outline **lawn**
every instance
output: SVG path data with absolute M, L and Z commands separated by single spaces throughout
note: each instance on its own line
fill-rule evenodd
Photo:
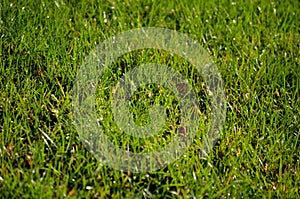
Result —
M 153 0 L 139 1 L 129 0 L 85 1 L 65 0 L 45 1 L 23 0 L 3 0 L 0 4 L 1 15 L 0 22 L 0 81 L 0 198 L 201 198 L 300 198 L 300 192 L 300 29 L 300 3 L 294 0 L 282 1 L 251 0 L 245 1 L 187 1 L 159 1 Z M 131 95 L 129 111 L 138 127 L 151 123 L 149 106 L 160 105 L 166 110 L 168 116 L 159 133 L 147 138 L 137 138 L 128 134 L 120 129 L 114 120 L 112 102 L 118 80 L 137 66 L 148 63 L 162 63 L 183 75 L 193 87 L 198 102 L 201 119 L 195 139 L 182 156 L 164 167 L 150 172 L 134 172 L 112 168 L 96 158 L 85 145 L 75 126 L 72 105 L 76 77 L 86 58 L 101 42 L 122 32 L 141 27 L 167 28 L 187 35 L 201 45 L 206 50 L 218 69 L 223 81 L 226 103 L 226 117 L 219 140 L 207 156 L 200 156 L 204 136 L 208 129 L 211 109 L 211 98 L 202 76 L 195 70 L 193 65 L 181 57 L 165 50 L 147 49 L 129 52 L 117 58 L 104 72 L 96 88 L 95 105 L 95 114 L 101 127 L 112 143 L 125 150 L 129 150 L 135 153 L 144 153 L 158 150 L 170 143 L 180 126 L 182 112 L 178 107 L 178 99 L 168 88 L 155 84 L 143 84 Z

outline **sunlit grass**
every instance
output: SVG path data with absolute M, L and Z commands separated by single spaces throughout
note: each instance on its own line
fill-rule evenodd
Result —
M 300 92 L 300 34 L 300 4 L 296 1 L 248 1 L 244 3 L 236 1 L 140 1 L 45 1 L 4 1 L 0 5 L 1 14 L 0 23 L 1 48 L 0 55 L 0 194 L 3 198 L 20 197 L 76 197 L 121 198 L 125 197 L 166 198 L 178 197 L 183 198 L 199 198 L 203 197 L 216 198 L 251 198 L 274 197 L 295 198 L 299 197 L 300 178 L 299 174 Z M 115 34 L 137 27 L 160 27 L 169 28 L 187 34 L 205 47 L 216 64 L 223 78 L 226 93 L 227 111 L 225 126 L 220 139 L 212 152 L 205 158 L 198 158 L 201 147 L 201 131 L 183 157 L 165 168 L 154 172 L 136 174 L 114 170 L 99 164 L 89 151 L 85 149 L 72 123 L 72 88 L 80 65 L 97 44 Z M 110 107 L 110 95 L 118 79 L 135 65 L 154 61 L 171 66 L 185 76 L 192 84 L 197 95 L 201 110 L 205 113 L 209 112 L 209 99 L 199 74 L 192 74 L 190 65 L 179 57 L 173 57 L 164 52 L 150 50 L 144 53 L 138 52 L 125 55 L 116 61 L 102 78 L 102 84 L 98 86 L 97 115 L 104 126 L 108 128 L 107 134 L 115 136 L 114 142 L 122 147 L 129 143 L 139 151 L 154 150 L 167 143 L 176 133 L 172 129 L 176 127 L 180 113 L 174 106 L 176 99 L 167 89 L 154 86 L 140 88 L 133 97 L 131 110 L 135 117 L 137 123 L 146 124 L 149 117 L 144 109 L 150 104 L 160 102 L 171 109 L 172 114 L 164 132 L 151 140 L 140 140 L 116 131 Z M 209 114 L 203 114 L 204 121 L 209 120 Z M 149 99 L 149 92 L 153 94 Z M 205 128 L 205 123 L 201 124 Z

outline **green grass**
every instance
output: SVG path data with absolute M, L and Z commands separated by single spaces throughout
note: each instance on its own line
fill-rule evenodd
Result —
M 244 2 L 234 1 L 146 1 L 68 1 L 63 0 L 51 1 L 9 1 L 5 0 L 0 3 L 1 16 L 0 21 L 0 61 L 0 196 L 4 198 L 59 198 L 63 197 L 126 198 L 138 197 L 151 198 L 300 198 L 300 170 L 299 166 L 300 148 L 299 142 L 300 124 L 300 3 L 294 0 L 273 2 L 252 0 Z M 196 139 L 183 157 L 163 169 L 149 173 L 133 173 L 114 170 L 106 166 L 101 166 L 80 140 L 72 122 L 72 89 L 77 72 L 85 57 L 102 41 L 116 34 L 131 29 L 140 27 L 160 27 L 169 28 L 187 34 L 205 47 L 215 62 L 223 78 L 227 103 L 227 113 L 224 128 L 218 143 L 206 158 L 198 158 L 202 140 Z M 205 124 L 209 119 L 209 99 L 199 74 L 193 73 L 189 64 L 179 57 L 171 57 L 167 52 L 150 49 L 146 51 L 133 52 L 120 57 L 106 72 L 99 87 L 96 101 L 97 114 L 113 141 L 122 148 L 130 144 L 133 151 L 155 150 L 167 143 L 175 133 L 167 128 L 170 124 L 176 127 L 180 113 L 176 108 L 176 99 L 167 89 L 152 85 L 141 87 L 133 96 L 131 110 L 137 124 L 147 124 L 149 117 L 146 110 L 149 105 L 157 103 L 169 108 L 171 116 L 165 130 L 159 135 L 148 140 L 132 138 L 117 130 L 110 109 L 110 94 L 119 78 L 135 65 L 150 62 L 164 63 L 177 70 L 190 81 L 196 92 L 204 120 L 202 131 L 205 133 Z M 147 98 L 149 92 L 154 94 Z

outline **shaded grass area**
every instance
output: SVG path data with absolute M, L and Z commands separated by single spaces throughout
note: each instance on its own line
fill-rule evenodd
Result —
M 299 59 L 300 51 L 300 4 L 296 1 L 275 2 L 261 1 L 250 1 L 243 3 L 236 1 L 175 1 L 171 2 L 163 1 L 52 1 L 4 1 L 0 5 L 1 14 L 0 25 L 1 44 L 0 87 L 0 195 L 5 198 L 16 197 L 105 197 L 113 198 L 126 197 L 165 198 L 238 197 L 250 198 L 299 197 L 299 151 L 300 63 Z M 195 141 L 183 157 L 167 167 L 155 172 L 137 174 L 113 170 L 105 166 L 100 166 L 96 160 L 84 147 L 72 123 L 72 112 L 71 100 L 73 83 L 80 65 L 98 43 L 120 32 L 144 26 L 149 27 L 165 27 L 187 34 L 205 47 L 217 65 L 225 85 L 227 104 L 227 116 L 222 136 L 212 152 L 206 158 L 198 158 L 201 145 L 200 135 Z M 186 76 L 193 85 L 204 113 L 209 109 L 209 100 L 201 78 L 191 72 L 191 67 L 178 57 L 171 58 L 167 53 L 153 50 L 148 53 L 129 54 L 119 58 L 102 79 L 103 84 L 99 85 L 99 107 L 109 103 L 109 94 L 117 80 L 135 64 L 157 61 L 170 65 Z M 148 120 L 142 103 L 147 103 L 145 93 L 152 92 L 154 101 L 160 98 L 170 100 L 169 96 L 160 93 L 157 87 L 141 89 L 133 98 L 132 112 L 141 118 L 141 122 Z M 113 122 L 109 108 L 105 109 L 100 108 L 107 126 L 111 127 Z M 172 116 L 175 127 L 177 121 Z M 130 143 L 132 138 L 126 137 Z

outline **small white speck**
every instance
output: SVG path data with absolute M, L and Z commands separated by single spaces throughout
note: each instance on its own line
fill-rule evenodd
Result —
M 257 8 L 259 11 L 260 13 L 261 11 L 261 7 L 258 6 Z
M 195 172 L 193 170 L 193 177 L 195 181 L 197 180 Z
M 171 191 L 169 192 L 175 195 L 178 195 L 178 193 L 174 191 Z
M 93 189 L 93 187 L 91 186 L 86 186 L 86 189 L 89 190 Z
M 213 167 L 213 166 L 209 161 L 208 164 L 212 169 Z
M 234 18 L 233 21 L 234 25 L 236 22 L 236 20 Z

